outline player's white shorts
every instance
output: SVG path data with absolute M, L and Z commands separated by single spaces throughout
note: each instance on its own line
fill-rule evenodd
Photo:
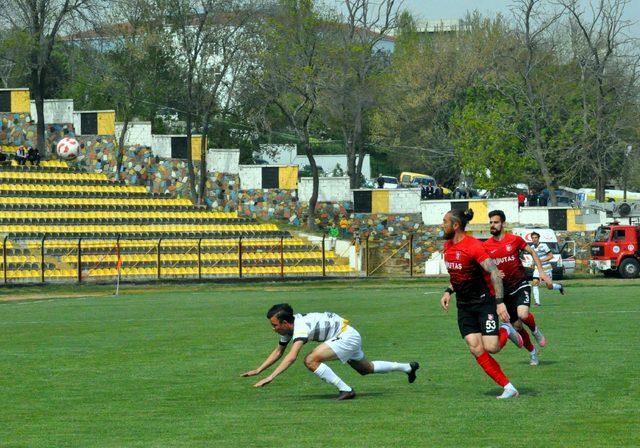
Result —
M 531 276 L 535 279 L 540 279 L 540 275 L 538 270 L 537 267 L 534 269 L 533 276 Z M 552 274 L 552 269 L 550 269 L 544 271 L 550 279 L 553 279 Z
M 351 360 L 361 360 L 365 356 L 362 350 L 362 345 L 361 336 L 357 330 L 350 326 L 347 326 L 345 330 L 337 336 L 325 342 L 336 354 L 342 363 L 346 363 Z

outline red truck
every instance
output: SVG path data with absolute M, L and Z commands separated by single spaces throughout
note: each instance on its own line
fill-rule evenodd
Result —
M 596 232 L 595 240 L 591 246 L 591 257 L 589 265 L 594 270 L 603 272 L 605 276 L 611 276 L 618 275 L 623 278 L 635 278 L 639 276 L 640 272 L 640 226 L 628 225 L 620 225 L 617 221 L 608 225 L 600 226 Z

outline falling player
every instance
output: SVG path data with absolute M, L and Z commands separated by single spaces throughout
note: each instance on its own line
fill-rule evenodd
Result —
M 338 389 L 339 393 L 335 400 L 347 400 L 355 397 L 355 391 L 340 378 L 323 362 L 337 359 L 348 364 L 362 375 L 377 373 L 386 373 L 394 371 L 407 373 L 409 384 L 416 380 L 416 372 L 420 367 L 417 362 L 403 363 L 384 361 L 370 361 L 366 359 L 361 347 L 361 337 L 358 331 L 349 325 L 349 321 L 332 312 L 294 314 L 290 304 L 276 304 L 268 311 L 267 316 L 274 331 L 280 335 L 279 344 L 258 368 L 244 373 L 240 376 L 247 377 L 256 375 L 268 368 L 282 356 L 287 345 L 292 341 L 292 347 L 283 360 L 270 375 L 255 384 L 254 387 L 261 387 L 267 385 L 294 363 L 303 345 L 310 341 L 322 342 L 310 352 L 304 359 L 305 366 L 320 378 Z

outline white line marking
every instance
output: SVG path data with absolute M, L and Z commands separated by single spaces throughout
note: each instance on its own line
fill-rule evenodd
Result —
M 424 295 L 437 294 L 440 292 L 438 291 L 432 291 L 430 292 L 425 292 L 423 293 Z
M 620 310 L 617 310 L 613 311 L 568 311 L 564 313 L 571 314 L 617 314 L 636 313 L 640 313 L 640 310 L 626 310 L 628 311 Z

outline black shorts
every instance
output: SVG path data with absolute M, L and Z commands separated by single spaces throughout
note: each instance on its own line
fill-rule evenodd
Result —
M 474 305 L 465 305 L 458 308 L 458 324 L 460 332 L 463 338 L 468 334 L 479 333 L 486 335 L 497 336 L 499 333 L 499 318 L 497 314 L 495 298 L 491 297 L 483 303 Z
M 512 293 L 506 294 L 504 301 L 508 312 L 510 317 L 510 322 L 513 323 L 518 320 L 517 308 L 520 306 L 525 306 L 529 307 L 531 299 L 531 286 L 527 283 L 522 286 Z

